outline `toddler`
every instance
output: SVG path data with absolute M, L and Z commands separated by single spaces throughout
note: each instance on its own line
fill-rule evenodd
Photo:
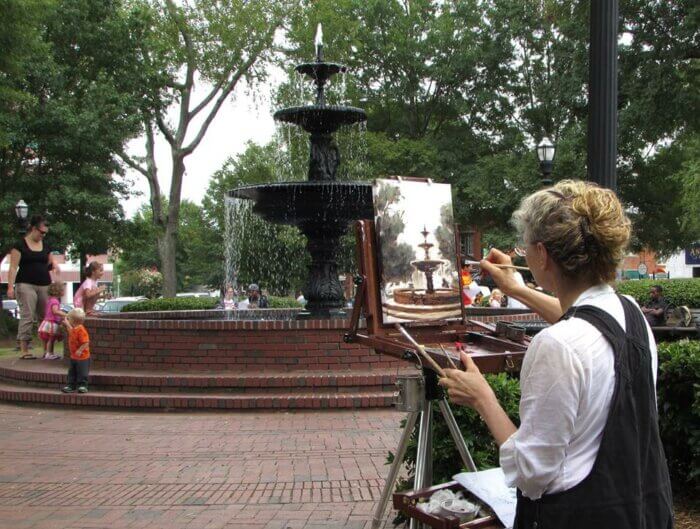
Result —
M 89 336 L 87 331 L 83 324 L 85 317 L 85 312 L 79 308 L 75 308 L 68 313 L 64 323 L 68 331 L 68 342 L 70 353 L 70 366 L 68 372 L 68 382 L 66 386 L 62 388 L 62 392 L 67 393 L 75 392 L 77 388 L 78 393 L 88 393 L 88 386 L 87 388 L 90 361 Z
M 44 344 L 44 354 L 43 358 L 49 360 L 55 360 L 61 358 L 54 353 L 54 345 L 56 341 L 62 340 L 62 331 L 60 325 L 66 314 L 60 307 L 60 298 L 65 294 L 65 284 L 59 281 L 51 284 L 48 288 L 48 298 L 45 305 L 45 316 L 38 329 L 39 337 Z

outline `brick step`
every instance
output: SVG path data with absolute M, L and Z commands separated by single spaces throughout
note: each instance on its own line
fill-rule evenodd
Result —
M 201 394 L 127 392 L 116 392 L 93 390 L 86 394 L 65 394 L 56 389 L 0 383 L 0 401 L 6 401 L 20 403 L 51 404 L 55 405 L 118 408 L 130 408 L 171 410 L 244 409 L 268 410 L 287 409 L 345 409 L 389 407 L 394 403 L 394 392 L 360 392 L 344 394 L 324 392 L 315 392 L 299 393 L 291 395 L 287 393 L 272 394 L 268 393 L 254 393 L 238 395 L 217 393 Z
M 393 391 L 397 370 L 351 371 L 334 373 L 312 372 L 281 372 L 246 374 L 218 373 L 160 373 L 114 371 L 98 369 L 90 373 L 90 386 L 97 390 L 124 392 L 209 394 L 213 392 L 239 394 L 299 394 L 313 392 L 342 393 L 369 393 Z M 0 365 L 0 382 L 11 384 L 23 384 L 35 387 L 56 388 L 65 384 L 67 367 L 60 362 L 26 361 L 19 363 Z

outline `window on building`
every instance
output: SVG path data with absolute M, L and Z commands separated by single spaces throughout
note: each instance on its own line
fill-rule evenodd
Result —
M 474 244 L 473 246 L 474 232 L 472 231 L 460 232 L 460 253 L 463 257 L 468 256 L 475 258 L 480 258 L 480 256 L 475 256 L 474 253 Z

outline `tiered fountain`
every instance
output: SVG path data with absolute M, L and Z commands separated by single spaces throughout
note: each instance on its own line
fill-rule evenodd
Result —
M 429 233 L 425 225 L 423 231 L 419 232 L 423 235 L 424 242 L 416 245 L 424 251 L 424 259 L 411 261 L 412 266 L 425 275 L 426 281 L 426 289 L 402 288 L 394 289 L 393 296 L 395 302 L 406 305 L 413 305 L 426 307 L 423 311 L 429 314 L 431 308 L 438 307 L 441 311 L 459 308 L 459 290 L 450 288 L 435 288 L 434 284 L 433 273 L 447 261 L 439 259 L 431 259 L 430 251 L 434 244 L 427 241 Z
M 285 108 L 274 113 L 274 120 L 299 126 L 310 134 L 310 148 L 308 181 L 275 183 L 240 187 L 228 193 L 231 197 L 255 200 L 253 211 L 271 222 L 298 226 L 307 239 L 307 248 L 311 256 L 311 262 L 303 293 L 308 302 L 306 308 L 313 317 L 326 317 L 344 307 L 344 293 L 338 277 L 336 258 L 340 238 L 346 231 L 350 220 L 373 218 L 371 184 L 337 181 L 337 172 L 340 162 L 339 150 L 333 135 L 340 127 L 364 122 L 367 118 L 363 109 L 352 107 L 326 105 L 324 92 L 327 81 L 336 74 L 345 72 L 346 68 L 340 64 L 324 62 L 321 25 L 319 24 L 316 37 L 316 62 L 297 65 L 295 69 L 312 80 L 316 86 L 316 100 L 314 105 Z
M 424 242 L 418 245 L 418 246 L 424 250 L 425 255 L 423 260 L 416 260 L 411 262 L 410 264 L 426 275 L 426 294 L 433 294 L 435 291 L 433 281 L 433 274 L 435 270 L 445 262 L 442 260 L 434 260 L 430 259 L 430 249 L 435 245 L 427 241 L 429 233 L 426 227 L 424 225 L 424 229 L 421 233 L 424 238 Z

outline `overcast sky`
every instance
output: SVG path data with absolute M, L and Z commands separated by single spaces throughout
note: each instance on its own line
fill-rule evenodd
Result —
M 283 72 L 279 70 L 270 74 L 270 83 L 257 89 L 254 96 L 241 85 L 237 87 L 233 94 L 221 108 L 198 148 L 185 160 L 186 170 L 182 190 L 182 197 L 200 204 L 213 173 L 220 168 L 226 159 L 243 151 L 247 142 L 265 143 L 271 139 L 275 130 L 270 101 L 270 91 L 283 77 Z M 149 199 L 148 183 L 143 175 L 130 169 L 126 175 L 132 181 L 134 196 L 122 204 L 128 219 Z M 171 165 L 169 147 L 163 136 L 158 136 L 156 148 L 156 158 L 161 188 L 164 194 L 169 194 Z M 128 152 L 132 155 L 143 155 L 145 151 L 145 138 L 139 138 L 128 144 Z M 196 85 L 194 99 L 195 105 L 207 92 L 208 86 Z M 189 139 L 200 129 L 201 120 L 193 122 L 188 132 Z M 207 112 L 202 112 L 199 117 L 205 117 Z

